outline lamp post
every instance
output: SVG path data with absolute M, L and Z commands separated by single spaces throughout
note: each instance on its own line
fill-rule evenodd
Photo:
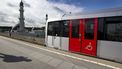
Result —
M 45 25 L 48 19 L 48 14 L 46 14 L 46 16 L 45 21 L 46 19 Z
M 48 19 L 48 14 L 46 14 L 46 22 Z

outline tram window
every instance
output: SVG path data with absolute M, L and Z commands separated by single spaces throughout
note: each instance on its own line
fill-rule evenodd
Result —
M 63 23 L 62 30 L 63 28 L 62 34 L 63 32 L 63 37 L 68 37 L 69 35 L 69 21 L 63 21 L 62 25 Z
M 103 18 L 99 18 L 98 21 L 98 30 L 97 34 L 98 32 L 97 36 L 98 40 L 104 40 L 105 38 L 104 28 L 105 22 L 104 23 L 105 19 Z
M 115 41 L 122 41 L 122 22 L 120 21 L 109 21 L 108 23 L 107 21 L 106 28 L 106 40 Z
M 48 24 L 48 29 L 47 34 L 49 35 L 53 35 L 53 25 L 50 21 Z
M 53 36 L 59 36 L 60 34 L 60 28 L 59 24 L 61 23 L 57 22 L 53 22 Z
M 85 23 L 85 39 L 94 39 L 94 19 L 87 19 Z
M 80 20 L 73 20 L 72 23 L 72 37 L 75 38 L 79 38 L 79 26 Z

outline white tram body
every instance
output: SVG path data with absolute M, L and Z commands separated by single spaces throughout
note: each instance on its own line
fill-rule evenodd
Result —
M 48 23 L 54 21 L 58 21 L 60 19 L 51 19 L 47 21 L 46 26 L 46 30 L 45 34 L 46 32 L 45 38 L 46 36 L 45 40 L 46 46 L 56 48 L 63 50 L 64 50 L 68 51 L 69 49 L 69 38 L 67 37 L 61 37 L 57 36 L 57 33 L 55 36 L 47 35 L 47 33 Z
M 97 57 L 111 60 L 116 61 L 122 63 L 122 8 L 113 8 L 115 9 L 101 10 L 101 11 L 85 13 L 72 15 L 63 17 L 63 20 L 59 19 L 54 19 L 48 20 L 48 22 L 46 24 L 46 29 L 45 34 L 46 32 L 45 38 L 45 42 L 47 47 L 51 47 L 56 48 L 63 50 L 72 52 L 76 53 L 80 53 L 83 54 Z

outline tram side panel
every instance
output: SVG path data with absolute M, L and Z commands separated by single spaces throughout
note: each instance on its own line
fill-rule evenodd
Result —
M 61 50 L 69 51 L 69 38 L 67 37 L 62 37 L 61 40 Z
M 53 36 L 49 36 L 48 34 L 47 39 L 47 46 L 50 47 L 54 47 L 53 44 L 54 44 L 53 40 Z
M 118 16 L 120 17 L 111 17 L 103 18 L 99 18 L 98 25 L 98 39 L 97 43 L 98 41 L 97 46 L 97 56 L 101 58 L 112 60 L 119 62 L 121 62 L 122 64 L 122 17 Z
M 97 50 L 98 54 L 97 52 L 98 57 L 100 57 L 106 59 L 113 60 L 114 61 L 121 62 L 122 64 L 122 42 L 118 42 L 108 41 L 104 41 L 98 40 L 98 45 L 97 43 L 98 47 L 97 49 L 99 50 Z
M 61 22 L 61 27 L 62 25 L 61 30 L 61 43 L 60 41 L 61 45 L 61 49 L 67 51 L 69 51 L 69 25 L 70 21 L 69 20 L 65 20 Z

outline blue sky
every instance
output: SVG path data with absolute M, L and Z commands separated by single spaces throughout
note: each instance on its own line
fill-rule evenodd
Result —
M 84 11 L 91 11 L 95 10 L 104 9 L 111 8 L 122 7 L 122 0 L 48 0 L 48 1 L 56 3 L 62 3 L 78 6 L 76 7 L 80 7 L 84 8 Z
M 24 13 L 25 21 L 25 25 L 30 27 L 31 26 L 40 27 L 45 25 L 45 15 L 47 14 L 49 15 L 49 19 L 54 19 L 56 18 L 61 19 L 62 17 L 62 15 L 66 14 L 68 15 L 70 11 L 73 14 L 77 13 L 81 13 L 85 11 L 93 11 L 103 9 L 111 8 L 122 7 L 122 0 L 23 0 L 24 4 Z M 19 4 L 21 0 L 0 0 L 0 26 L 14 26 L 19 23 L 19 19 L 18 19 L 20 15 L 19 10 Z

